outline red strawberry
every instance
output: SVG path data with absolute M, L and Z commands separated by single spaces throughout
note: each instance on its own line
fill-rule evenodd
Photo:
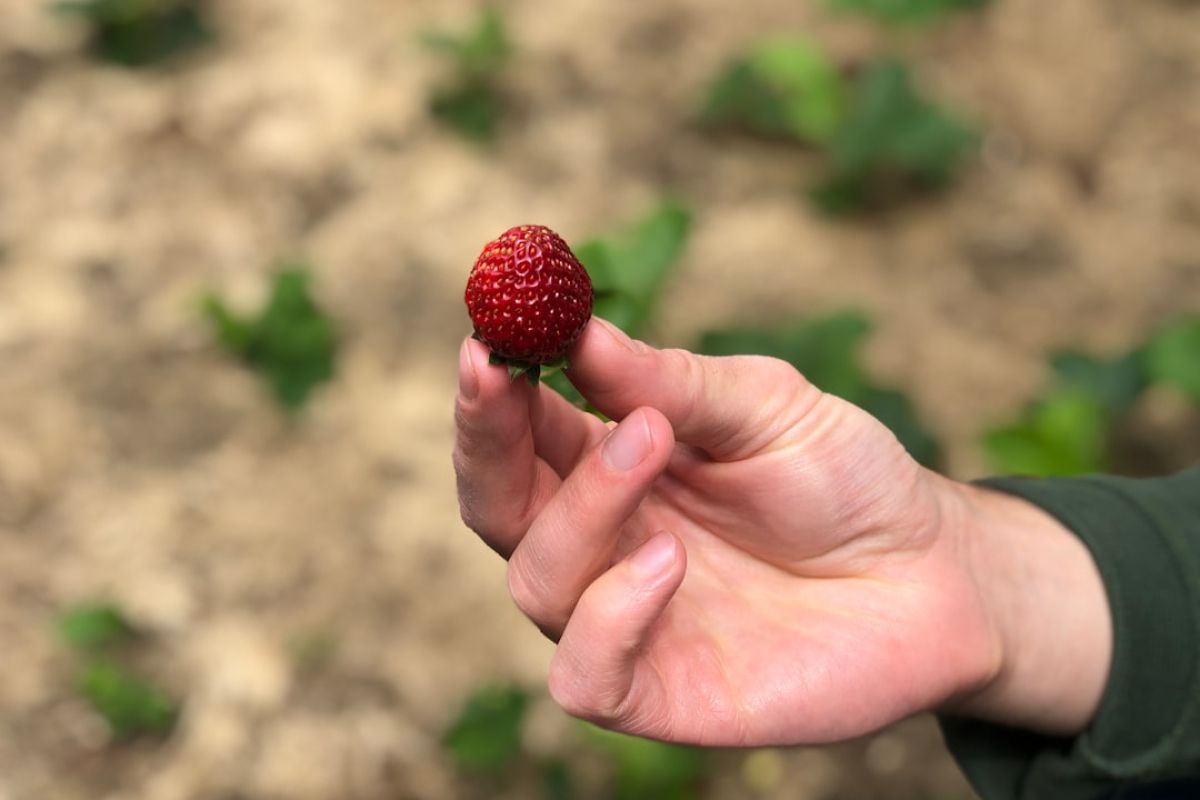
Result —
M 492 350 L 492 363 L 508 363 L 512 377 L 525 373 L 535 384 L 542 366 L 565 366 L 565 354 L 590 320 L 593 304 L 593 288 L 588 274 L 562 238 L 547 227 L 529 225 L 512 228 L 484 247 L 470 274 L 464 297 L 478 338 Z

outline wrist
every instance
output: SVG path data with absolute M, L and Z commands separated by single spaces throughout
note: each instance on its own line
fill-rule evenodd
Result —
M 947 536 L 968 582 L 975 588 L 982 634 L 976 638 L 990 644 L 991 649 L 972 664 L 960 684 L 973 688 L 952 699 L 942 710 L 1054 734 L 1073 734 L 1082 731 L 1093 718 L 1103 696 L 1112 654 L 1112 626 L 1106 591 L 1092 556 L 1079 538 L 1043 510 L 1019 498 L 985 488 L 946 480 L 943 517 Z

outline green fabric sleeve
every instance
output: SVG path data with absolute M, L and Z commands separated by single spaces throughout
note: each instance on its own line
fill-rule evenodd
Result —
M 1092 800 L 1098 797 L 1137 797 L 1137 787 L 1180 776 L 1200 776 L 1200 466 L 1172 477 L 1140 480 L 1106 477 L 1033 479 L 1021 478 L 990 479 L 980 484 L 1024 498 L 1050 513 L 1078 535 L 1094 556 L 1105 585 L 1113 615 L 1114 635 L 1113 663 L 1101 707 L 1089 728 L 1075 738 L 1054 738 L 976 720 L 946 717 L 940 720 L 948 748 L 984 800 Z M 1200 798 L 1200 787 L 1195 794 L 1177 795 Z

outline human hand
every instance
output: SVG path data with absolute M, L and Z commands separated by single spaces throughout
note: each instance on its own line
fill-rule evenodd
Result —
M 559 644 L 549 674 L 550 693 L 568 712 L 614 729 L 666 740 L 713 745 L 801 744 L 834 741 L 867 733 L 918 711 L 958 704 L 989 716 L 1071 727 L 1076 718 L 1039 720 L 1010 686 L 1012 627 L 988 575 L 981 577 L 982 543 L 1005 540 L 972 535 L 975 520 L 991 516 L 992 499 L 919 467 L 886 427 L 857 407 L 817 390 L 785 362 L 762 357 L 708 358 L 636 343 L 603 320 L 593 320 L 571 354 L 570 379 L 596 407 L 620 423 L 613 430 L 548 389 L 510 381 L 503 369 L 488 368 L 486 348 L 468 338 L 461 353 L 455 461 L 464 521 L 508 560 L 509 587 L 517 606 Z M 1000 591 L 1024 591 L 1010 580 Z

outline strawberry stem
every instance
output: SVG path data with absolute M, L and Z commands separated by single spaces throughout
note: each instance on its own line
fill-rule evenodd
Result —
M 532 386 L 537 386 L 542 375 L 558 370 L 567 370 L 570 366 L 570 362 L 565 355 L 551 362 L 543 364 L 532 363 L 508 358 L 489 351 L 489 365 L 506 367 L 511 382 L 519 377 L 525 376 Z

